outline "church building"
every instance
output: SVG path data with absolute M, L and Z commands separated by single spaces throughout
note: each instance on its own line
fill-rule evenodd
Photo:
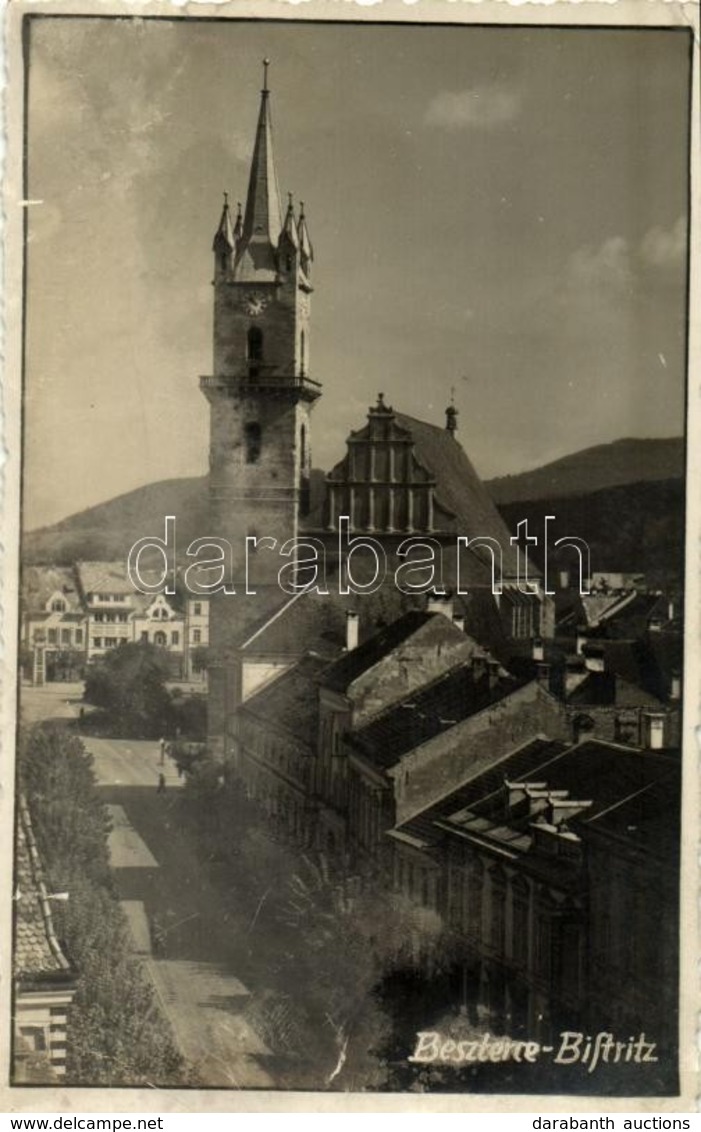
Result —
M 456 618 L 478 640 L 506 660 L 511 638 L 532 639 L 553 635 L 553 604 L 542 589 L 538 570 L 529 563 L 528 576 L 535 592 L 526 594 L 517 582 L 519 554 L 501 517 L 457 439 L 457 408 L 448 406 L 444 429 L 395 411 L 381 392 L 364 425 L 349 434 L 346 455 L 323 480 L 323 490 L 314 492 L 311 457 L 311 415 L 322 385 L 311 377 L 311 312 L 313 251 L 303 204 L 281 207 L 274 157 L 268 67 L 266 60 L 245 208 L 233 214 L 226 195 L 213 245 L 214 281 L 213 373 L 199 380 L 210 407 L 210 522 L 214 531 L 230 540 L 234 551 L 227 577 L 237 594 L 213 594 L 210 619 L 210 743 L 214 749 L 225 750 L 231 715 L 256 687 L 246 675 L 246 663 L 255 664 L 257 686 L 286 670 L 317 643 L 314 632 L 324 625 L 326 655 L 335 632 L 336 655 L 349 646 L 346 634 L 328 623 L 355 617 L 359 641 L 418 603 L 418 596 L 396 593 L 394 570 L 406 557 L 407 538 L 439 550 L 442 574 L 432 585 L 440 591 L 464 587 L 466 596 L 455 601 Z M 322 549 L 331 572 L 339 572 L 339 526 L 343 519 L 352 538 L 366 537 L 380 544 L 390 568 L 381 593 L 340 595 L 332 585 L 328 597 L 310 593 L 291 600 L 277 582 L 283 559 L 265 544 L 305 540 Z M 286 653 L 278 654 L 273 644 L 287 615 L 295 617 L 295 632 L 287 634 Z M 251 547 L 254 551 L 256 596 L 246 596 Z M 501 594 L 494 593 L 495 555 L 500 556 Z M 456 549 L 458 539 L 470 541 L 460 557 Z M 319 617 L 319 602 L 326 603 L 325 616 Z

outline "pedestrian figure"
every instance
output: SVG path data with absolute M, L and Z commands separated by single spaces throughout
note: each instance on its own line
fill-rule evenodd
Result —
M 165 952 L 166 938 L 166 931 L 160 920 L 155 916 L 152 922 L 152 937 L 154 954 L 163 956 Z
M 166 746 L 166 742 L 164 738 L 161 738 L 159 742 L 160 748 L 160 766 L 164 765 L 165 752 Z
M 159 775 L 157 791 L 160 794 L 165 793 L 166 783 L 165 776 L 161 773 Z

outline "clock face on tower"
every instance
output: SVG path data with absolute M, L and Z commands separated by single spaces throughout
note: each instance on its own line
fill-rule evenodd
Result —
M 243 302 L 244 309 L 249 316 L 256 316 L 262 314 L 268 302 L 268 298 L 263 294 L 259 292 L 250 292 L 245 295 Z

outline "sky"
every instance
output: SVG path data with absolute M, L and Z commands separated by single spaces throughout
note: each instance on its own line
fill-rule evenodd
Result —
M 522 471 L 588 446 L 625 437 L 671 436 L 683 433 L 686 300 L 688 38 L 672 31 L 401 26 L 234 21 L 49 18 L 33 20 L 29 48 L 28 187 L 28 237 L 25 402 L 24 524 L 31 529 L 152 481 L 207 472 L 208 408 L 197 381 L 212 368 L 212 241 L 225 191 L 244 202 L 265 56 L 270 58 L 271 105 L 280 190 L 304 201 L 314 249 L 310 375 L 324 385 L 313 416 L 312 461 L 327 470 L 343 456 L 348 431 L 360 428 L 380 389 L 395 409 L 441 425 L 454 386 L 461 441 L 483 478 Z

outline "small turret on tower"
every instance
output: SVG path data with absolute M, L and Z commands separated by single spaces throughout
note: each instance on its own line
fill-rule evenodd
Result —
M 300 249 L 301 267 L 306 277 L 309 278 L 313 259 L 313 248 L 309 236 L 304 207 L 304 202 L 300 201 L 300 213 L 297 231 Z
M 228 199 L 228 193 L 224 192 L 224 203 L 219 225 L 215 234 L 212 247 L 215 258 L 215 272 L 219 274 L 228 272 L 231 265 L 232 257 L 236 249 L 236 234 L 232 227 Z
M 287 212 L 280 238 L 278 252 L 279 267 L 281 271 L 292 271 L 296 269 L 299 250 L 299 242 L 297 230 L 297 222 L 295 217 L 292 193 L 288 194 L 289 201 Z

